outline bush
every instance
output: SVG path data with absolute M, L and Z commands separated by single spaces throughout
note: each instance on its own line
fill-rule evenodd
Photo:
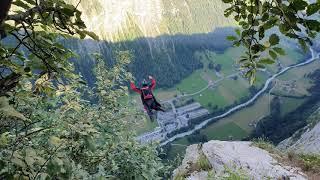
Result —
M 304 154 L 300 154 L 299 157 L 302 160 L 303 164 L 303 170 L 308 171 L 318 172 L 319 174 L 320 170 L 320 155 L 310 154 L 312 155 Z
M 253 139 L 252 142 L 253 142 L 252 145 L 265 150 L 268 151 L 268 152 L 273 154 L 278 153 L 278 151 L 272 142 L 267 139 L 263 138 L 256 138 L 258 139 Z

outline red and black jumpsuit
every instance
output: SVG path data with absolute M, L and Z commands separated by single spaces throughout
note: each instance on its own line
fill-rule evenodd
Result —
M 144 106 L 144 108 L 150 116 L 150 114 L 152 109 L 156 110 L 157 111 L 165 111 L 161 109 L 161 107 L 160 103 L 158 103 L 154 96 L 150 100 L 146 100 L 143 96 L 143 94 L 141 88 L 137 88 L 133 82 L 130 82 L 130 86 L 132 90 L 140 94 L 141 96 L 141 100 Z M 148 86 L 148 89 L 149 87 L 151 91 L 155 89 L 156 83 L 156 81 L 153 77 L 151 80 L 151 85 Z

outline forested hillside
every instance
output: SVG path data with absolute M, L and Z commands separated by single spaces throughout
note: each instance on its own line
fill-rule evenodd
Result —
M 225 40 L 228 35 L 234 34 L 232 28 L 217 28 L 214 32 L 205 34 L 183 35 L 165 35 L 154 38 L 141 38 L 114 43 L 110 42 L 87 40 L 84 41 L 72 40 L 65 41 L 64 44 L 79 53 L 79 58 L 75 62 L 78 69 L 89 83 L 92 87 L 95 78 L 91 70 L 95 61 L 89 55 L 95 52 L 99 52 L 102 54 L 109 64 L 115 63 L 114 52 L 121 50 L 128 50 L 133 54 L 132 61 L 128 67 L 128 69 L 139 82 L 150 74 L 157 78 L 159 87 L 172 87 L 186 77 L 191 74 L 197 69 L 203 67 L 201 59 L 196 56 L 196 52 L 209 51 L 220 53 L 232 45 L 231 43 Z

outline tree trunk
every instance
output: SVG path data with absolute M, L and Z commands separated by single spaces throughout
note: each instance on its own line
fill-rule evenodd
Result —
M 12 2 L 12 0 L 0 0 L 0 35 L 2 40 L 6 35 L 5 32 L 3 25 L 4 22 L 7 16 L 11 6 Z

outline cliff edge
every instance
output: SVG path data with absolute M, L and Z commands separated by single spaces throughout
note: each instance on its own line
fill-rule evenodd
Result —
M 307 179 L 307 176 L 298 168 L 285 165 L 279 162 L 276 157 L 267 151 L 254 146 L 252 142 L 238 141 L 233 142 L 219 141 L 210 141 L 204 144 L 192 145 L 187 148 L 186 153 L 181 166 L 176 169 L 173 174 L 173 179 L 177 180 L 184 179 L 192 180 L 221 179 L 233 177 L 237 179 L 237 177 L 243 179 L 281 179 L 302 180 Z

